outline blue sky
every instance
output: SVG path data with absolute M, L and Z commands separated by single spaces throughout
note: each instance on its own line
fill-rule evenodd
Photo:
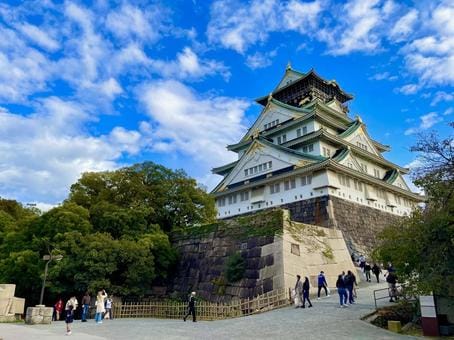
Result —
M 412 166 L 417 156 L 408 151 L 420 131 L 435 130 L 444 137 L 450 132 L 447 124 L 454 116 L 454 3 L 450 1 L 335 0 L 289 1 L 260 0 L 248 1 L 217 0 L 213 1 L 60 1 L 4 1 L 0 7 L 0 196 L 27 202 L 37 202 L 41 208 L 60 202 L 67 196 L 69 187 L 85 171 L 109 170 L 142 161 L 149 160 L 174 168 L 182 168 L 210 189 L 221 179 L 210 174 L 210 169 L 233 160 L 237 156 L 226 151 L 224 146 L 239 140 L 261 110 L 252 99 L 268 94 L 280 79 L 289 60 L 293 68 L 304 72 L 313 67 L 323 77 L 336 80 L 344 90 L 356 96 L 350 104 L 351 116 L 360 115 L 373 138 L 393 147 L 386 157 L 400 165 Z

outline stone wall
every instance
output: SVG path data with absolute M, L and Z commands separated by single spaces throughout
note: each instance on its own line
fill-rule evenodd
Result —
M 342 271 L 355 270 L 341 231 L 331 228 L 327 228 L 291 221 L 287 210 L 265 210 L 256 214 L 220 221 L 214 225 L 197 227 L 189 231 L 174 234 L 172 238 L 173 243 L 180 253 L 180 261 L 170 290 L 183 296 L 194 290 L 204 299 L 219 302 L 227 302 L 233 299 L 253 297 L 277 289 L 283 288 L 287 290 L 293 288 L 298 274 L 309 277 L 314 288 L 318 274 L 322 269 L 327 276 L 329 287 L 334 287 L 337 277 Z M 236 282 L 227 282 L 225 273 L 227 262 L 231 254 L 240 253 L 245 262 L 246 268 L 243 278 Z
M 344 200 L 330 195 L 310 199 L 291 203 L 283 206 L 290 211 L 291 219 L 295 221 L 340 229 L 343 232 L 346 244 L 351 252 L 368 254 L 375 247 L 377 240 L 376 235 L 386 226 L 399 220 L 401 217 L 376 209 Z
M 348 247 L 353 250 L 359 253 L 364 253 L 368 254 L 377 245 L 377 234 L 387 226 L 396 222 L 402 217 L 373 208 L 343 200 L 337 197 L 330 196 L 330 200 L 334 214 L 334 218 L 330 222 L 339 229 L 343 231 L 344 237 Z
M 275 252 L 268 249 L 274 243 L 275 231 L 282 228 L 282 210 L 271 210 L 258 214 L 219 222 L 213 225 L 193 228 L 189 233 L 176 233 L 172 235 L 173 244 L 179 252 L 180 258 L 171 290 L 184 294 L 195 291 L 203 298 L 210 301 L 227 302 L 234 298 L 245 298 L 255 296 L 276 289 L 272 279 L 276 276 L 276 268 L 281 266 Z M 227 282 L 225 273 L 227 260 L 235 253 L 240 253 L 245 261 L 246 268 L 243 279 L 237 282 Z

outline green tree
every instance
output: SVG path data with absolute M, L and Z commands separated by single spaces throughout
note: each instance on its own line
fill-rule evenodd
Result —
M 197 185 L 195 180 L 187 176 L 185 172 L 181 170 L 174 171 L 151 162 L 147 162 L 111 172 L 85 173 L 78 182 L 71 186 L 71 190 L 68 201 L 73 202 L 90 210 L 93 224 L 103 229 L 110 223 L 116 224 L 116 221 L 128 219 L 128 214 L 122 214 L 118 208 L 135 209 L 134 215 L 139 215 L 141 219 L 145 219 L 147 227 L 142 225 L 146 230 L 148 226 L 157 225 L 163 230 L 168 232 L 175 228 L 183 228 L 203 223 L 212 222 L 215 218 L 215 208 L 213 198 Z M 104 223 L 103 219 L 111 220 Z
M 380 236 L 380 243 L 374 253 L 376 257 L 386 262 L 390 260 L 396 268 L 401 282 L 405 282 L 415 293 L 445 292 L 447 288 L 454 293 L 454 170 L 454 140 L 452 136 L 443 140 L 439 139 L 435 132 L 421 137 L 412 150 L 418 152 L 421 165 L 414 173 L 416 184 L 423 188 L 427 198 L 426 206 L 416 210 L 408 217 L 395 224 L 384 229 Z

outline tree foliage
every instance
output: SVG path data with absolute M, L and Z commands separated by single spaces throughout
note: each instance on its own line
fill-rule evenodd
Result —
M 403 219 L 398 223 L 387 228 L 380 235 L 381 242 L 375 251 L 375 256 L 384 261 L 391 261 L 398 271 L 398 277 L 417 293 L 428 293 L 433 291 L 438 293 L 445 292 L 449 289 L 452 295 L 454 291 L 454 194 L 454 140 L 452 136 L 441 141 L 435 132 L 421 137 L 412 150 L 419 153 L 419 160 L 421 165 L 414 173 L 415 183 L 423 189 L 427 197 L 427 201 L 424 207 L 413 212 L 410 216 Z
M 81 294 L 87 290 L 95 292 L 102 287 L 115 295 L 130 296 L 144 296 L 154 284 L 163 284 L 176 263 L 177 255 L 171 244 L 167 233 L 173 230 L 213 221 L 215 213 L 214 200 L 181 170 L 174 171 L 153 163 L 144 163 L 114 171 L 84 174 L 71 188 L 69 196 L 62 204 L 43 214 L 35 210 L 25 208 L 15 201 L 0 199 L 0 282 L 16 283 L 17 296 L 26 297 L 29 304 L 37 303 L 45 264 L 42 257 L 50 252 L 63 255 L 63 260 L 50 263 L 46 296 L 48 304 L 58 296 L 76 293 Z

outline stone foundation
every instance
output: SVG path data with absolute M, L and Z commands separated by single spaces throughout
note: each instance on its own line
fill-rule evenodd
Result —
M 0 322 L 11 322 L 21 318 L 19 317 L 24 313 L 25 299 L 21 298 L 14 297 L 15 289 L 16 286 L 13 284 L 0 284 Z
M 323 196 L 287 204 L 283 207 L 290 211 L 290 215 L 292 220 L 310 224 L 314 224 L 338 229 L 342 231 L 348 247 L 351 252 L 368 254 L 377 244 L 377 235 L 385 227 L 398 221 L 401 217 L 367 206 L 358 204 L 344 200 L 334 196 Z
M 46 307 L 43 305 L 38 305 L 34 307 L 28 307 L 26 313 L 25 323 L 28 324 L 49 324 L 52 322 L 53 308 L 51 307 Z
M 297 274 L 309 277 L 313 287 L 316 286 L 316 277 L 321 270 L 325 271 L 329 286 L 334 288 L 338 273 L 354 269 L 341 231 L 290 221 L 288 211 L 278 209 L 265 211 L 252 215 L 239 217 L 228 220 L 219 221 L 217 225 L 200 227 L 198 234 L 173 234 L 173 243 L 180 253 L 180 260 L 171 290 L 185 295 L 194 290 L 204 299 L 217 302 L 226 302 L 238 298 L 251 298 L 270 291 L 283 288 L 287 290 L 294 287 Z M 226 264 L 230 256 L 238 252 L 244 260 L 246 268 L 242 279 L 236 282 L 226 282 Z

